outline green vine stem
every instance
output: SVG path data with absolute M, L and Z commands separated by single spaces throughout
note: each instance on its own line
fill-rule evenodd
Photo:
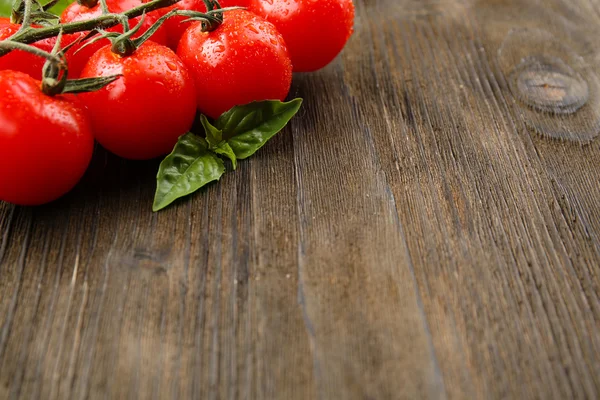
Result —
M 24 0 L 24 14 L 22 24 L 20 30 L 28 29 L 31 25 L 32 2 L 32 1 L 33 0 Z
M 100 0 L 101 9 L 103 14 L 109 14 L 110 12 L 108 8 L 108 6 L 106 0 Z
M 168 7 L 177 3 L 182 0 L 153 0 L 121 13 L 112 13 L 104 14 L 96 18 L 88 20 L 74 22 L 47 27 L 37 28 L 33 28 L 24 24 L 22 29 L 8 39 L 12 42 L 25 44 L 29 44 L 52 37 L 56 37 L 62 31 L 63 34 L 70 34 L 94 30 L 99 31 L 107 29 L 122 23 L 126 28 L 128 25 L 127 20 L 138 17 L 155 10 Z M 215 29 L 223 22 L 223 12 L 240 8 L 238 7 L 230 7 L 221 9 L 219 3 L 215 0 L 205 1 L 207 5 L 211 3 L 207 13 L 184 10 L 169 13 L 169 16 L 176 15 L 182 15 L 190 17 L 190 20 L 203 20 L 203 30 L 210 31 Z M 30 9 L 25 11 L 24 22 L 30 20 L 32 0 L 25 0 L 25 9 L 29 3 Z M 6 46 L 0 46 L 0 57 L 12 51 L 16 47 Z M 102 3 L 106 4 L 104 0 Z
M 44 51 L 36 47 L 26 44 L 18 42 L 11 40 L 0 41 L 0 52 L 8 52 L 14 50 L 20 50 L 28 52 L 56 63 L 60 63 L 61 59 L 57 56 L 53 54 Z
M 119 14 L 105 14 L 93 19 L 68 23 L 49 27 L 37 28 L 27 27 L 10 37 L 11 41 L 20 43 L 29 44 L 45 39 L 57 36 L 61 30 L 65 34 L 70 34 L 87 31 L 107 29 L 122 23 L 123 18 L 131 19 L 152 11 L 173 5 L 181 0 L 153 0 Z M 0 57 L 10 52 L 13 48 L 2 47 L 0 50 Z M 214 19 L 210 12 L 206 14 L 207 19 Z

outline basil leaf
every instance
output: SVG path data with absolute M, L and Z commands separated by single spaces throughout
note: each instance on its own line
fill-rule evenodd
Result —
M 222 140 L 222 131 L 213 126 L 208 120 L 206 116 L 202 114 L 200 117 L 200 120 L 205 130 L 207 143 L 209 144 L 209 150 L 217 154 L 222 155 L 230 159 L 232 163 L 234 171 L 237 167 L 237 158 L 235 154 L 227 142 Z
M 157 176 L 157 188 L 152 211 L 158 211 L 169 205 L 177 199 L 193 193 L 210 182 L 219 180 L 226 170 L 222 160 L 208 150 L 208 145 L 204 139 L 189 133 L 180 137 L 172 152 L 161 162 Z
M 271 101 L 254 102 L 246 105 L 235 107 L 221 115 L 215 123 L 215 127 L 222 132 L 224 137 L 238 159 L 244 159 L 251 156 L 276 134 L 283 129 L 300 108 L 303 99 L 298 98 L 289 102 Z
M 237 158 L 233 150 L 230 146 L 226 141 L 222 141 L 222 142 L 217 145 L 218 146 L 211 147 L 211 150 L 216 153 L 224 156 L 228 158 L 232 163 L 234 171 L 237 167 Z
M 218 146 L 222 141 L 222 131 L 213 126 L 208 120 L 206 116 L 203 113 L 200 117 L 201 124 L 202 124 L 206 132 L 206 139 L 210 146 Z

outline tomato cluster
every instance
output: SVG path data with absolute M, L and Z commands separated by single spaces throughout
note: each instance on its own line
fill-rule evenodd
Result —
M 119 77 L 99 90 L 73 95 L 46 96 L 40 89 L 44 59 L 28 52 L 16 50 L 0 58 L 0 171 L 0 199 L 17 204 L 34 205 L 50 202 L 64 195 L 80 180 L 91 160 L 94 139 L 108 150 L 124 158 L 139 160 L 155 158 L 169 153 L 179 137 L 190 130 L 198 111 L 214 119 L 235 106 L 263 100 L 284 100 L 289 93 L 293 72 L 315 71 L 329 64 L 342 49 L 352 33 L 355 8 L 350 0 L 221 0 L 221 7 L 246 7 L 224 11 L 222 22 L 216 29 L 207 32 L 203 23 L 181 15 L 172 16 L 145 41 L 127 54 L 119 53 L 107 38 L 90 41 L 83 32 L 63 36 L 61 45 L 71 44 L 65 54 L 69 78 Z M 153 11 L 131 20 L 130 25 L 139 28 L 131 38 L 141 37 L 160 18 L 175 9 L 206 12 L 204 0 L 182 0 L 172 6 Z M 74 2 L 60 15 L 61 23 L 89 20 L 102 15 L 100 4 L 90 8 Z M 141 0 L 106 0 L 110 13 L 120 13 L 145 3 Z M 0 41 L 18 32 L 20 26 L 0 17 Z M 50 53 L 56 42 L 56 37 L 33 44 L 40 49 Z M 119 25 L 108 31 L 123 33 L 123 27 Z

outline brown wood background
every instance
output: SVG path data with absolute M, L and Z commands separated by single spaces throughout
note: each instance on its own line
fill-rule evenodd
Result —
M 0 204 L 0 399 L 130 399 L 594 399 L 600 396 L 600 139 L 594 139 L 600 129 L 600 1 L 582 0 L 357 0 L 356 33 L 341 58 L 318 74 L 296 76 L 292 94 L 306 98 L 302 113 L 279 137 L 218 184 L 156 215 L 150 211 L 157 163 L 124 162 L 98 149 L 92 169 L 73 193 L 52 205 L 32 209 Z

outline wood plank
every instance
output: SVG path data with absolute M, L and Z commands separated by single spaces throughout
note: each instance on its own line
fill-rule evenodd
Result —
M 546 146 L 551 158 L 558 145 L 531 135 L 524 121 L 518 121 L 506 102 L 513 102 L 505 82 L 498 82 L 498 71 L 492 72 L 496 51 L 501 43 L 492 41 L 497 28 L 494 23 L 507 7 L 522 17 L 537 18 L 536 13 L 525 14 L 521 2 L 482 2 L 455 2 L 444 16 L 423 12 L 416 19 L 413 12 L 386 25 L 374 23 L 372 28 L 376 52 L 370 57 L 380 61 L 375 75 L 380 79 L 378 87 L 388 88 L 391 80 L 399 90 L 386 92 L 371 91 L 371 104 L 383 111 L 388 132 L 403 132 L 387 138 L 381 134 L 378 150 L 382 156 L 405 230 L 418 233 L 407 238 L 428 316 L 431 323 L 434 342 L 450 397 L 462 398 L 505 397 L 516 398 L 597 397 L 598 345 L 597 316 L 589 305 L 576 298 L 582 286 L 597 285 L 597 280 L 589 269 L 598 265 L 597 242 L 569 231 L 570 237 L 560 238 L 557 232 L 565 227 L 550 219 L 551 207 L 562 197 L 552 198 L 551 180 L 539 161 L 539 146 Z M 573 160 L 585 165 L 567 170 L 583 177 L 582 197 L 592 199 L 597 189 L 598 164 L 592 161 L 598 153 L 596 144 L 583 148 L 563 143 Z M 385 20 L 390 14 L 388 3 L 372 8 L 373 21 Z M 571 244 L 573 252 L 582 252 L 581 264 L 574 264 L 567 246 Z M 573 272 L 566 280 L 563 268 L 580 269 L 581 280 Z M 367 110 L 362 117 L 374 125 L 375 110 Z M 598 206 L 589 202 L 583 212 L 597 214 Z M 365 87 L 365 82 L 354 82 L 358 89 Z M 531 361 L 531 354 L 536 354 L 536 362 Z
M 419 293 L 415 286 L 411 260 L 406 248 L 403 228 L 399 223 L 394 201 L 374 151 L 369 124 L 363 124 L 357 109 L 359 101 L 351 95 L 341 97 L 338 93 L 314 98 L 313 93 L 330 92 L 322 89 L 331 84 L 342 86 L 343 70 L 338 68 L 301 80 L 307 87 L 303 94 L 309 102 L 319 101 L 318 113 L 303 119 L 328 133 L 324 135 L 306 125 L 294 132 L 294 148 L 299 194 L 298 203 L 300 218 L 299 269 L 299 293 L 315 359 L 319 398 L 404 398 L 443 397 L 443 384 L 429 340 L 427 324 L 421 309 Z M 311 134 L 319 140 L 305 140 Z

